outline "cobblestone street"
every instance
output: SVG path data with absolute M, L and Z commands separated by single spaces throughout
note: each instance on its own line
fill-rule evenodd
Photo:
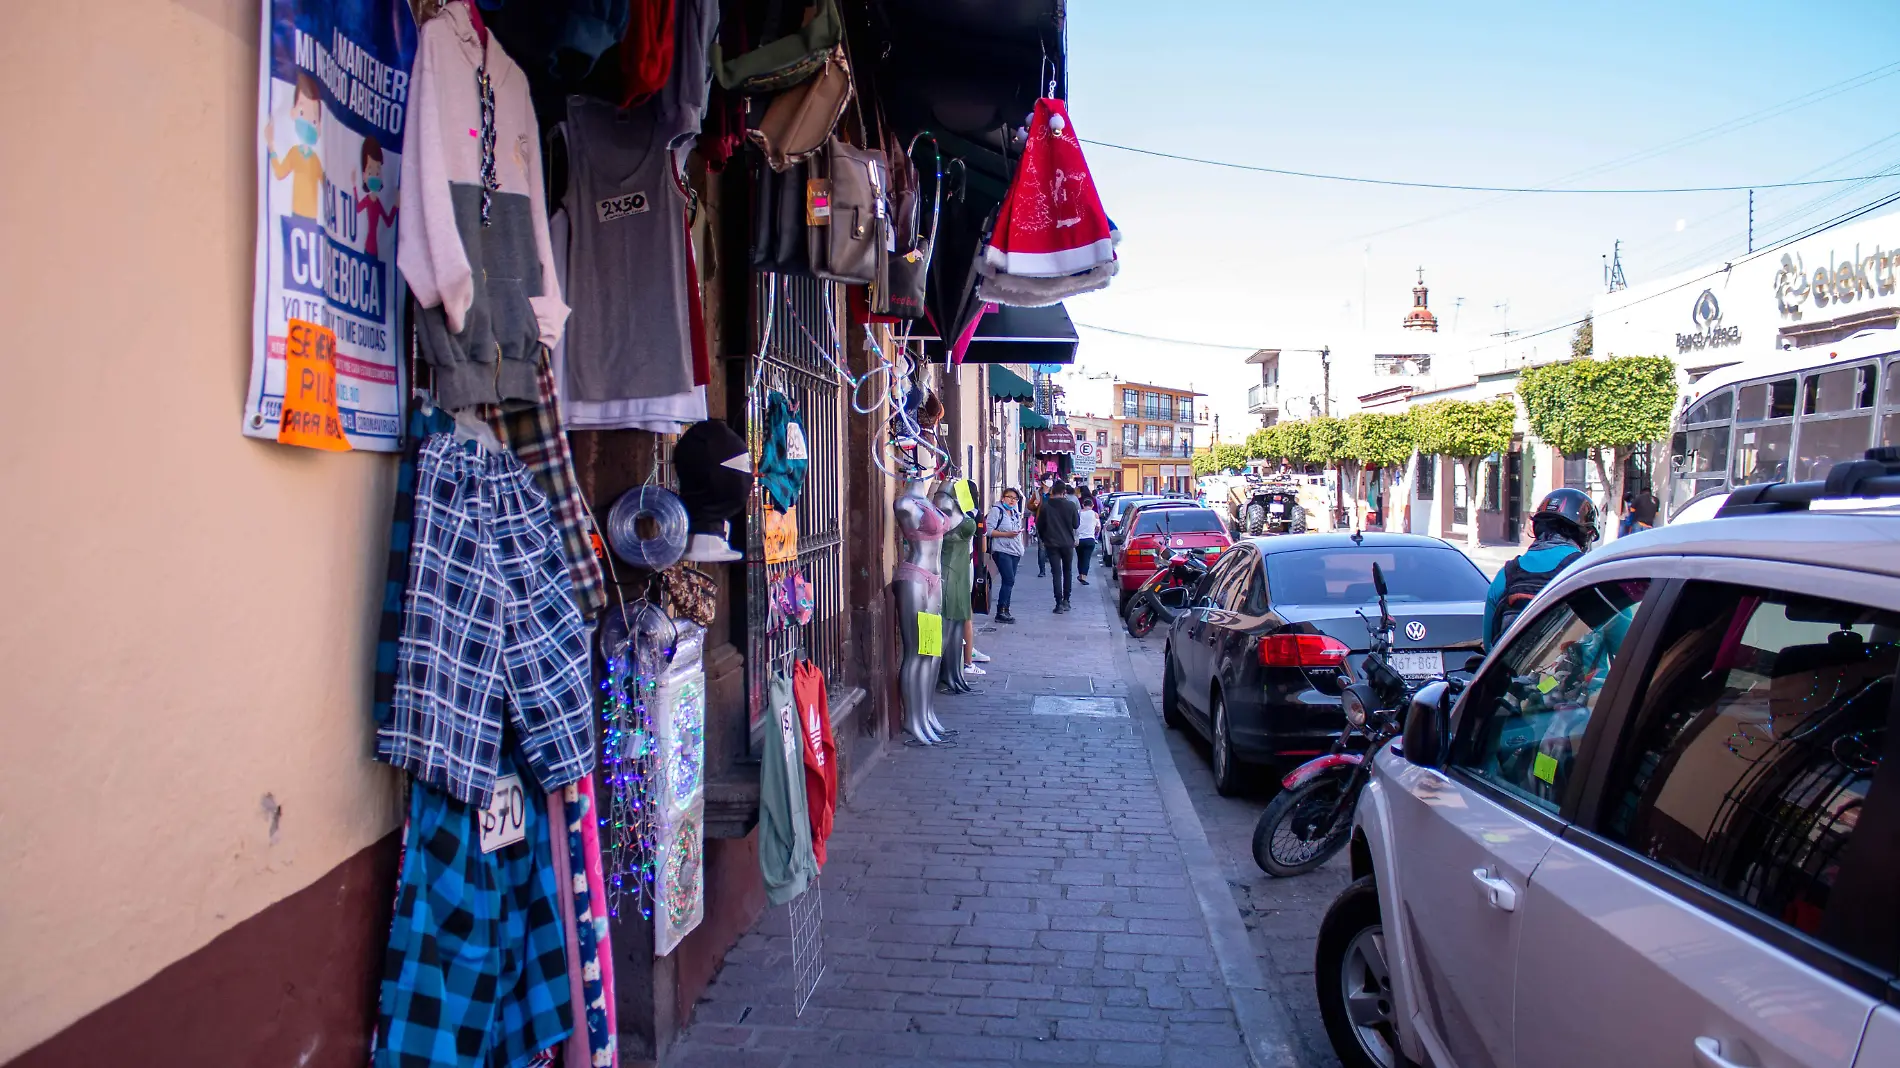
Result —
M 1050 588 L 1029 567 L 1017 583 L 1017 626 L 984 626 L 977 645 L 994 657 L 979 694 L 938 698 L 940 717 L 959 733 L 953 746 L 925 749 L 893 745 L 841 810 L 822 881 L 824 974 L 803 1014 L 795 1015 L 788 909 L 776 907 L 729 955 L 669 1063 L 707 1066 L 1038 1064 L 1213 1066 L 1307 1063 L 1242 926 L 1231 858 L 1217 859 L 1173 764 L 1205 780 L 1204 762 L 1161 728 L 1150 693 L 1128 693 L 1125 636 L 1112 622 L 1113 586 L 1098 566 L 1093 585 L 1075 587 L 1075 612 L 1054 616 Z M 1254 937 L 1288 937 L 1287 952 L 1264 963 L 1310 971 L 1311 937 L 1290 914 L 1260 920 Z M 1237 807 L 1208 826 L 1222 845 L 1240 832 L 1240 807 L 1257 813 L 1261 802 L 1223 802 Z

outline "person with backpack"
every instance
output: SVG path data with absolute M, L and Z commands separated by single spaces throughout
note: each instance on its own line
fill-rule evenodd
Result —
M 1572 488 L 1559 488 L 1547 493 L 1531 516 L 1533 542 L 1529 549 L 1505 564 L 1493 581 L 1486 596 L 1483 638 L 1484 648 L 1489 651 L 1527 605 L 1561 571 L 1583 555 L 1597 536 L 1597 506 L 1585 492 Z

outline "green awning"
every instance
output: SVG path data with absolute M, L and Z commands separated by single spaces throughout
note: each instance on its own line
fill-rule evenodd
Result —
M 1050 424 L 1048 419 L 1030 408 L 1021 408 L 1019 411 L 1021 428 L 1031 430 L 1039 430 L 1048 428 Z
M 1035 396 L 1033 385 L 1006 367 L 993 364 L 989 369 L 989 392 L 993 398 L 1026 402 L 1032 402 Z

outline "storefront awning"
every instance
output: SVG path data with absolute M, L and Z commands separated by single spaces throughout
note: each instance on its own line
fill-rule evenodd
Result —
M 989 373 L 989 391 L 992 398 L 1030 402 L 1034 401 L 1034 388 L 1032 384 L 1006 367 L 1000 366 L 991 366 Z
M 1039 431 L 1036 436 L 1035 449 L 1036 454 L 1045 456 L 1072 455 L 1076 449 L 1075 435 L 1070 427 L 1063 425 Z
M 1079 340 L 1076 331 L 1063 305 L 1057 304 L 1035 308 L 1000 306 L 982 317 L 964 359 L 964 363 L 1016 363 L 1063 365 L 1073 364 Z
M 1043 430 L 1050 426 L 1048 419 L 1039 413 L 1029 408 L 1020 408 L 1019 413 L 1019 423 L 1021 428 L 1027 430 Z

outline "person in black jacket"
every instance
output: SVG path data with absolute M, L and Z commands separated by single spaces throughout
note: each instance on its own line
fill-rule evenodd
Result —
M 1080 523 L 1080 507 L 1067 482 L 1057 481 L 1042 506 L 1038 522 L 1040 542 L 1047 552 L 1056 603 L 1053 611 L 1060 613 L 1069 611 L 1077 544 L 1077 530 Z

